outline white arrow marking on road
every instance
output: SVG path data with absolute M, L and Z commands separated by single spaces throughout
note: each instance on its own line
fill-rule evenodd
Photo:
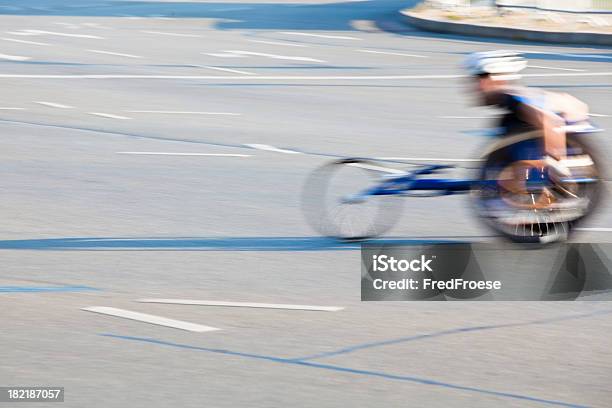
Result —
M 143 303 L 153 303 L 174 304 L 187 305 L 210 306 L 236 307 L 257 308 L 279 309 L 294 310 L 317 311 L 329 311 L 333 312 L 343 310 L 345 307 L 327 306 L 295 305 L 289 304 L 275 304 L 263 303 L 241 302 L 210 301 L 202 300 L 173 299 L 139 299 L 136 301 Z
M 81 310 L 128 319 L 168 327 L 194 332 L 204 332 L 221 330 L 221 329 L 178 320 L 171 319 L 153 315 L 136 312 L 110 307 L 99 307 L 98 306 L 82 308 Z

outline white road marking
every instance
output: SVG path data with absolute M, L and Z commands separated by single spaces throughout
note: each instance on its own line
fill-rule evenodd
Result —
M 203 68 L 228 72 L 240 74 L 249 75 L 256 75 L 255 73 L 244 71 L 231 69 L 225 68 L 216 67 L 210 66 L 203 66 Z
M 168 327 L 194 332 L 204 332 L 221 330 L 222 329 L 183 321 L 147 314 L 121 309 L 110 307 L 95 306 L 82 308 L 81 310 L 107 315 L 158 325 Z
M 580 72 L 584 72 L 587 70 L 579 69 L 573 69 L 567 68 L 553 67 L 534 65 L 528 64 L 527 67 L 532 68 L 543 69 L 554 70 L 569 71 Z
M 360 52 L 388 55 L 398 56 L 402 56 L 418 58 L 430 58 L 427 56 L 405 53 L 391 52 L 387 52 L 371 50 L 361 49 L 356 50 Z
M 574 230 L 582 231 L 601 232 L 612 232 L 612 228 L 599 228 L 595 227 L 591 228 L 582 228 L 578 227 L 580 228 L 574 228 Z
M 77 34 L 65 33 L 40 30 L 34 30 L 28 29 L 26 30 L 22 30 L 14 32 L 7 32 L 8 34 L 15 35 L 28 36 L 49 35 L 62 36 L 67 37 L 82 38 L 99 39 L 103 39 L 103 37 L 93 35 Z
M 78 22 L 77 24 L 62 22 L 53 22 L 53 24 L 58 25 L 59 25 L 72 29 L 76 29 L 80 28 Z
M 0 54 L 0 59 L 4 59 L 12 61 L 25 61 L 31 59 L 30 57 L 19 56 L 4 54 Z
M 592 113 L 587 114 L 592 117 L 608 117 L 612 116 L 612 115 L 602 114 Z
M 58 103 L 42 101 L 34 101 L 34 103 L 50 107 L 52 107 L 64 109 L 71 109 L 75 107 L 71 106 Z
M 0 107 L 0 110 L 25 110 L 25 108 L 19 107 Z
M 166 114 L 182 114 L 205 115 L 222 115 L 237 116 L 241 115 L 240 113 L 222 112 L 215 112 L 193 111 L 179 111 L 157 110 L 129 110 L 128 113 L 143 113 Z
M 298 47 L 309 47 L 306 45 L 293 43 L 285 42 L 270 41 L 258 40 L 254 40 L 250 39 L 246 41 L 255 43 L 259 43 L 273 45 L 287 46 Z
M 98 23 L 82 23 L 80 24 L 87 27 L 91 27 L 96 28 L 109 30 L 110 28 L 112 31 L 112 28 L 107 26 L 102 25 Z
M 267 58 L 283 60 L 289 60 L 302 61 L 323 63 L 325 61 L 308 57 L 292 56 L 288 56 L 272 54 L 255 52 L 247 51 L 235 50 L 230 50 L 226 53 L 233 53 L 238 55 L 255 56 L 267 57 Z
M 321 34 L 305 33 L 301 32 L 279 32 L 279 34 L 290 35 L 301 36 L 305 36 L 321 38 L 332 39 L 353 40 L 361 40 L 361 38 L 359 38 L 347 36 L 327 35 Z
M 210 153 L 199 153 L 177 152 L 131 152 L 116 152 L 116 154 L 137 155 L 153 155 L 176 156 L 201 156 L 222 157 L 250 157 L 253 155 L 243 154 L 232 154 Z
M 406 172 L 401 170 L 394 169 L 381 166 L 374 165 L 363 163 L 349 163 L 348 166 L 366 169 L 366 170 L 370 170 L 384 172 L 392 174 L 406 174 Z
M 250 147 L 255 149 L 273 152 L 291 154 L 304 154 L 301 152 L 291 150 L 278 148 L 270 145 L 262 144 L 245 144 L 244 146 Z
M 120 53 L 107 51 L 101 50 L 97 50 L 89 49 L 88 52 L 117 56 L 119 56 L 131 58 L 143 58 L 140 56 L 130 54 Z
M 317 311 L 328 311 L 333 312 L 343 310 L 345 307 L 327 306 L 297 305 L 289 304 L 275 304 L 263 303 L 241 302 L 210 301 L 202 300 L 173 299 L 139 299 L 136 301 L 143 303 L 153 303 L 174 304 L 187 305 L 210 306 L 236 307 L 257 308 L 277 309 L 294 310 Z
M 497 117 L 495 116 L 438 116 L 438 118 L 447 119 L 489 119 Z
M 230 53 L 202 53 L 202 54 L 211 56 L 215 57 L 228 58 L 243 58 L 246 56 Z
M 396 160 L 415 161 L 438 162 L 481 162 L 483 159 L 462 159 L 442 158 L 438 158 L 416 157 L 376 157 L 375 160 Z
M 200 38 L 202 37 L 201 35 L 191 34 L 174 33 L 170 32 L 152 31 L 151 31 L 144 30 L 140 32 L 151 34 L 165 35 L 168 36 L 183 37 Z
M 52 45 L 48 43 L 31 41 L 17 39 L 7 38 L 1 38 L 2 40 L 7 41 L 19 43 L 34 45 L 48 46 Z
M 128 117 L 117 115 L 99 112 L 88 112 L 89 114 L 102 117 L 116 119 L 127 120 L 132 118 Z
M 439 75 L 374 75 L 370 76 L 366 75 L 356 76 L 293 76 L 289 75 L 269 76 L 218 76 L 196 75 L 154 75 L 132 74 L 0 74 L 0 78 L 11 79 L 93 79 L 180 79 L 187 80 L 191 79 L 196 80 L 208 79 L 215 80 L 238 80 L 240 81 L 248 79 L 257 80 L 280 80 L 284 81 L 291 80 L 407 80 L 430 79 L 456 79 L 467 78 L 468 75 L 455 74 Z M 612 76 L 612 72 L 585 72 L 583 73 L 559 73 L 537 74 L 524 74 L 523 77 L 567 77 L 590 76 L 596 77 L 603 76 Z

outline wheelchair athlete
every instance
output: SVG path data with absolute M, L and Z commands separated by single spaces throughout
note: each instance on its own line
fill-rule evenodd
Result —
M 568 166 L 570 162 L 566 160 L 566 129 L 568 125 L 588 124 L 588 105 L 567 93 L 557 93 L 521 86 L 514 82 L 520 78 L 520 72 L 527 67 L 527 61 L 520 54 L 510 51 L 496 51 L 472 53 L 465 61 L 465 66 L 474 79 L 474 89 L 480 106 L 498 106 L 506 111 L 499 125 L 504 136 L 517 134 L 537 130 L 543 132 L 544 150 L 543 164 L 548 167 L 550 175 L 554 178 L 560 178 L 572 176 Z

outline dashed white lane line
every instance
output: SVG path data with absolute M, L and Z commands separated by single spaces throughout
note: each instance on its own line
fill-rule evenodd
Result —
M 202 53 L 202 54 L 215 57 L 224 58 L 244 58 L 247 56 L 230 53 Z
M 98 112 L 88 112 L 89 114 L 101 117 L 114 119 L 127 120 L 132 119 L 129 117 L 123 116 L 106 113 Z
M 144 30 L 140 32 L 151 34 L 164 35 L 169 36 L 180 37 L 199 38 L 203 37 L 201 35 L 191 34 L 175 33 L 171 32 L 153 31 Z
M 5 54 L 1 54 L 0 52 L 0 59 L 3 59 L 13 61 L 25 61 L 31 59 L 30 57 L 20 56 L 11 55 Z
M 274 309 L 296 310 L 313 311 L 328 311 L 333 312 L 343 310 L 345 307 L 329 306 L 297 305 L 291 304 L 277 304 L 263 303 L 241 302 L 212 301 L 200 300 L 177 299 L 139 299 L 136 301 L 143 303 L 152 303 L 173 304 L 186 305 L 209 306 L 234 307 L 259 308 Z
M 428 56 L 413 54 L 394 52 L 379 51 L 362 49 L 358 49 L 357 51 L 360 52 L 376 54 L 390 55 L 395 56 L 401 56 L 419 58 L 429 58 Z
M 611 117 L 612 115 L 602 114 L 593 113 L 589 113 L 588 116 L 593 117 Z
M 123 53 L 119 53 L 115 52 L 100 50 L 88 49 L 87 51 L 89 52 L 101 54 L 117 56 L 125 57 L 130 58 L 142 58 L 141 56 Z
M 256 75 L 255 73 L 244 71 L 232 69 L 218 67 L 210 66 L 203 66 L 203 68 L 204 68 L 221 71 L 234 73 L 248 75 Z
M 116 154 L 133 155 L 146 155 L 177 156 L 199 156 L 222 157 L 250 157 L 253 155 L 243 154 L 233 154 L 211 153 L 201 153 L 179 152 L 132 152 L 126 151 L 128 152 L 116 152 Z
M 243 146 L 246 146 L 254 149 L 273 152 L 279 153 L 292 154 L 304 154 L 301 152 L 291 150 L 278 148 L 270 145 L 262 144 L 246 144 Z
M 9 32 L 6 34 L 25 36 L 31 36 L 48 35 L 69 37 L 78 38 L 100 39 L 104 39 L 103 37 L 92 35 L 81 34 L 77 34 L 58 32 L 39 30 L 26 29 L 28 30 L 24 30 Z
M 313 62 L 323 63 L 325 61 L 308 57 L 296 56 L 289 56 L 257 52 L 236 50 L 228 50 L 227 53 L 231 53 L 239 55 L 250 56 L 257 56 L 269 58 L 273 59 L 286 60 L 300 61 Z
M 279 32 L 279 34 L 288 35 L 313 37 L 331 39 L 352 40 L 361 40 L 361 38 L 346 36 L 331 35 L 319 34 L 310 33 L 296 32 Z
M 7 38 L 0 38 L 4 41 L 7 41 L 25 44 L 36 45 L 45 46 L 49 46 L 52 45 L 48 43 L 31 41 L 17 39 Z
M 309 47 L 306 45 L 287 42 L 270 41 L 249 39 L 248 41 L 254 43 L 258 43 L 272 45 L 288 46 L 295 47 Z
M 148 323 L 156 325 L 174 328 L 194 332 L 204 332 L 221 330 L 221 329 L 189 322 L 171 319 L 159 316 L 110 307 L 95 306 L 82 308 L 81 310 L 112 316 Z
M 560 67 L 551 67 L 545 66 L 533 65 L 529 64 L 527 67 L 531 68 L 542 69 L 554 70 L 569 71 L 580 72 L 584 72 L 587 70 L 581 69 L 562 68 Z
M 25 110 L 25 108 L 21 107 L 0 107 L 0 110 Z
M 140 113 L 163 114 L 174 114 L 197 115 L 218 115 L 233 116 L 237 116 L 241 115 L 240 113 L 224 112 L 217 112 L 195 111 L 181 111 L 159 110 L 129 110 L 128 113 Z
M 58 108 L 63 109 L 72 109 L 75 107 L 68 105 L 53 102 L 41 101 L 34 101 L 34 103 L 45 106 L 50 107 Z

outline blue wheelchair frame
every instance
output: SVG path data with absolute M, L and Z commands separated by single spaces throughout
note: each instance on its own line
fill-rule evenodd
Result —
M 444 169 L 452 168 L 455 166 L 443 165 L 428 165 L 403 175 L 391 176 L 382 183 L 366 190 L 357 196 L 382 195 L 405 195 L 410 191 L 435 191 L 435 194 L 421 195 L 417 196 L 439 196 L 469 192 L 476 184 L 480 184 L 480 180 L 466 179 L 421 179 L 420 176 L 432 174 Z
M 489 186 L 496 188 L 499 180 L 473 179 L 454 179 L 418 178 L 421 176 L 433 174 L 442 170 L 456 167 L 448 165 L 426 165 L 413 171 L 401 174 L 388 175 L 386 180 L 351 197 L 347 201 L 364 199 L 368 196 L 389 195 L 398 195 L 418 197 L 432 197 L 465 193 L 476 188 L 481 188 Z M 530 138 L 507 146 L 508 163 L 521 160 L 538 160 L 542 158 L 544 153 L 540 138 Z M 531 169 L 527 179 L 527 188 L 536 190 L 554 183 L 550 180 L 547 168 Z M 568 135 L 588 134 L 604 131 L 600 128 L 589 124 L 582 129 L 573 129 Z M 587 183 L 597 181 L 590 178 L 570 178 L 561 181 L 569 181 L 579 183 Z M 429 191 L 429 194 L 409 194 L 410 191 Z

